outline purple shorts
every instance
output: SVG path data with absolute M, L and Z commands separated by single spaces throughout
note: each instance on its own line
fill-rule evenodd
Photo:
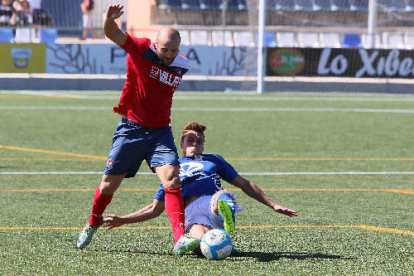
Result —
M 168 164 L 179 166 L 178 154 L 172 134 L 171 127 L 155 128 L 151 128 L 140 125 L 123 117 L 114 134 L 111 148 L 108 157 L 104 173 L 107 175 L 122 175 L 127 173 L 126 177 L 134 177 L 139 169 L 144 159 L 154 173 L 154 168 Z

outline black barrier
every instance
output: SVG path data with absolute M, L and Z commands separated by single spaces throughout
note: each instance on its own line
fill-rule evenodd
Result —
M 364 49 L 314 48 L 267 48 L 266 76 L 328 76 L 343 77 L 366 78 L 414 78 L 414 51 L 394 49 Z

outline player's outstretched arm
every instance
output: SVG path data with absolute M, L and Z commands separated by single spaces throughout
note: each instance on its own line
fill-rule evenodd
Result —
M 127 224 L 141 222 L 149 220 L 154 218 L 158 216 L 163 212 L 165 208 L 164 201 L 160 201 L 154 198 L 154 202 L 135 212 L 126 215 L 120 216 L 113 214 L 108 214 L 104 219 L 104 223 L 103 227 L 110 229 L 122 226 L 122 225 Z
M 120 29 L 115 21 L 115 19 L 117 19 L 124 13 L 122 9 L 123 9 L 123 6 L 119 4 L 115 4 L 117 5 L 110 5 L 107 10 L 103 28 L 104 28 L 104 32 L 106 36 L 107 37 L 115 43 L 120 46 L 124 45 L 127 39 L 127 35 Z
M 244 178 L 239 175 L 237 175 L 237 177 L 232 181 L 230 183 L 235 186 L 241 189 L 244 193 L 258 201 L 270 207 L 275 211 L 281 214 L 283 214 L 292 217 L 292 216 L 296 216 L 298 215 L 296 211 L 290 209 L 277 204 L 273 201 L 254 183 Z

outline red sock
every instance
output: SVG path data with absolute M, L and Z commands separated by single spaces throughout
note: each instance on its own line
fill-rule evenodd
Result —
M 174 237 L 176 243 L 180 237 L 185 234 L 184 217 L 184 205 L 183 201 L 180 187 L 173 188 L 164 188 L 165 194 L 165 209 L 170 221 Z
M 95 193 L 92 209 L 90 218 L 89 223 L 90 226 L 94 227 L 98 225 L 101 221 L 103 212 L 104 212 L 107 206 L 111 201 L 113 197 L 113 195 L 103 195 L 101 194 L 99 186 L 98 187 Z

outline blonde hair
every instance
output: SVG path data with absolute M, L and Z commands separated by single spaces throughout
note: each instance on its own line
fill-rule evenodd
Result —
M 200 122 L 192 121 L 188 123 L 183 127 L 181 137 L 181 141 L 183 141 L 185 136 L 186 136 L 189 131 L 195 131 L 202 134 L 204 139 L 204 132 L 206 129 L 206 125 Z

